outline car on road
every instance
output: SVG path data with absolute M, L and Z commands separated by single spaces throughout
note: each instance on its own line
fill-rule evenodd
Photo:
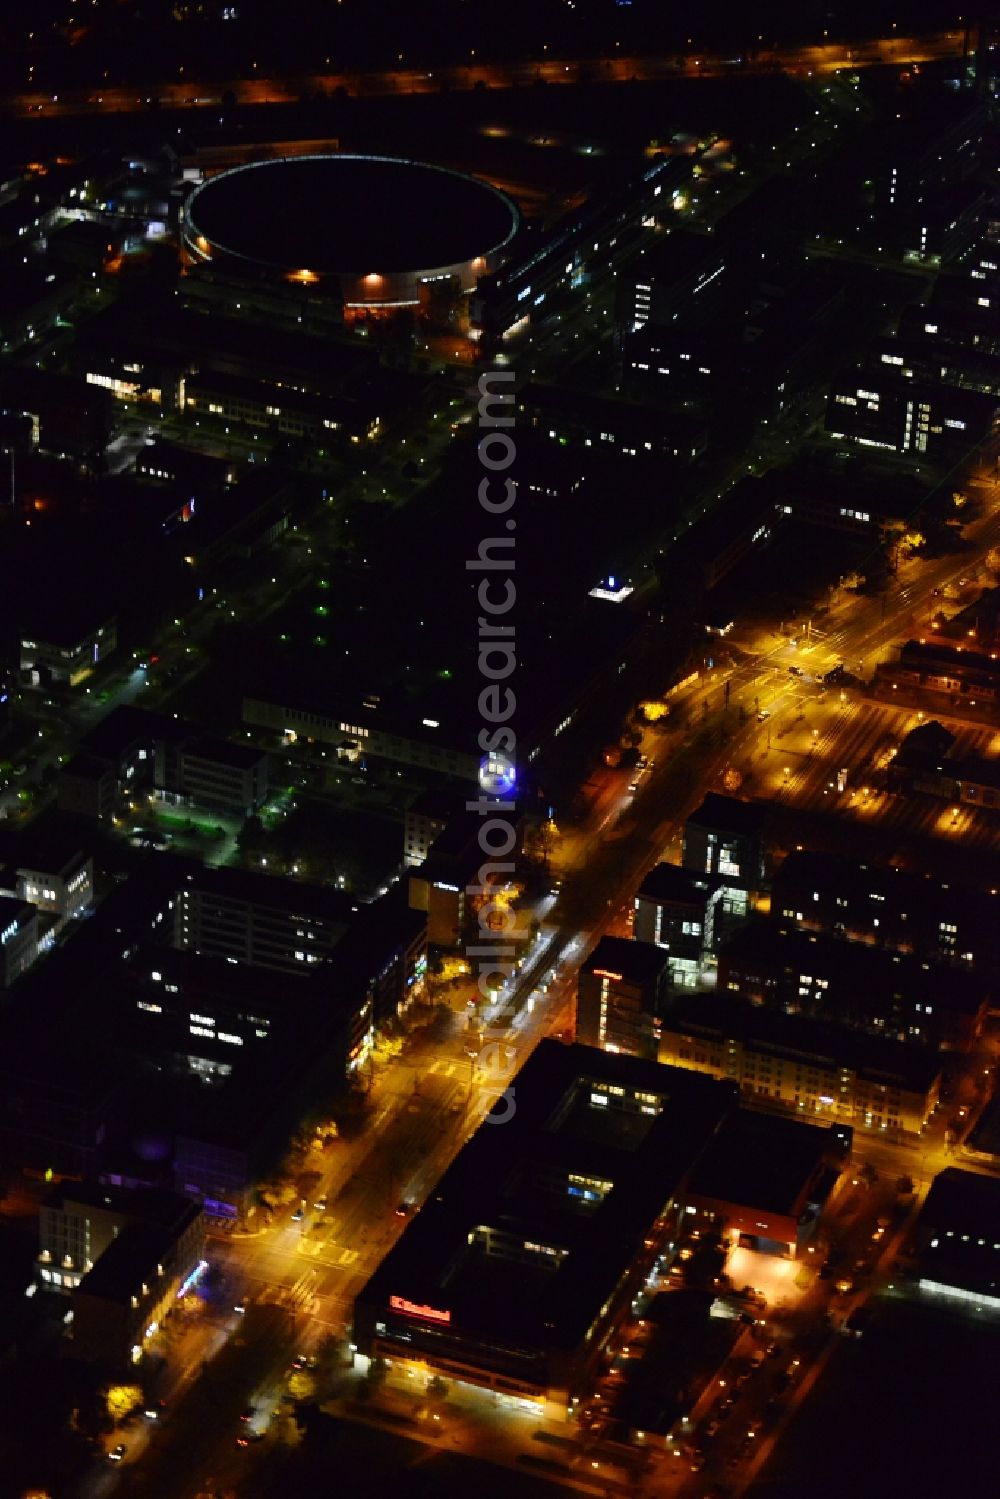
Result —
M 107 1454 L 109 1462 L 121 1462 L 126 1454 L 127 1448 L 124 1443 L 119 1443 L 112 1449 Z
M 762 709 L 757 712 L 757 720 L 759 723 L 763 723 L 769 719 L 771 715 L 769 710 Z
M 294 1211 L 291 1216 L 291 1222 L 301 1222 L 304 1216 L 304 1211 L 300 1208 Z
M 405 1218 L 411 1215 L 412 1209 L 412 1204 L 404 1199 L 396 1206 L 395 1213 L 397 1217 Z
M 696 1451 L 692 1453 L 690 1464 L 691 1472 L 699 1472 L 705 1466 L 707 1459 L 707 1454 L 702 1451 Z
M 325 1213 L 327 1209 L 327 1199 L 324 1197 L 317 1200 L 314 1204 L 314 1209 L 316 1212 Z
M 252 1421 L 256 1414 L 255 1408 L 249 1405 L 241 1414 L 240 1419 L 241 1423 L 248 1423 Z
M 788 675 L 796 677 L 801 677 L 803 674 L 801 668 L 795 665 L 790 665 L 788 668 Z

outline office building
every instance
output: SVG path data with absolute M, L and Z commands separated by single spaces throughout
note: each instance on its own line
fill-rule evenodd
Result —
M 941 1064 L 933 1049 L 867 1035 L 800 1015 L 791 1015 L 748 1004 L 723 993 L 688 997 L 675 1004 L 663 1021 L 659 1060 L 671 1066 L 691 1069 L 736 1082 L 744 1096 L 766 1107 L 790 1112 L 801 1118 L 847 1124 L 859 1130 L 917 1134 L 931 1114 L 938 1097 Z
M 608 452 L 631 458 L 688 463 L 695 461 L 707 448 L 707 431 L 704 421 L 684 413 L 672 414 L 657 408 L 558 387 L 529 382 L 519 392 L 518 400 L 525 419 L 538 433 L 558 442 L 598 452 Z
M 237 743 L 207 734 L 190 722 L 127 705 L 114 709 L 87 734 L 82 742 L 86 759 L 83 764 L 68 767 L 64 800 L 79 799 L 80 811 L 89 808 L 92 815 L 102 816 L 107 802 L 104 777 L 96 767 L 102 764 L 114 779 L 116 798 L 129 801 L 142 789 L 152 791 L 164 803 L 222 811 L 241 818 L 257 812 L 269 795 L 269 758 L 266 752 L 244 742 Z
M 56 784 L 57 807 L 60 811 L 97 820 L 107 821 L 113 817 L 117 806 L 118 787 L 113 772 L 106 762 L 95 756 L 78 754 L 73 756 L 60 769 Z
M 859 863 L 836 854 L 803 850 L 790 852 L 772 878 L 771 920 L 783 928 L 828 935 L 942 963 L 968 967 L 993 973 L 1000 967 L 1000 932 L 997 925 L 1000 895 L 894 867 Z
M 735 1088 L 631 1058 L 542 1040 L 513 1084 L 516 1106 L 501 1129 L 484 1122 L 357 1297 L 352 1338 L 363 1360 L 384 1357 L 396 1364 L 492 1389 L 502 1398 L 529 1402 L 531 1411 L 564 1419 L 586 1387 L 666 1240 L 678 1237 L 685 1190 L 692 1170 L 735 1102 Z
M 695 987 L 701 977 L 706 957 L 715 952 L 718 909 L 722 894 L 722 883 L 669 864 L 658 864 L 643 880 L 634 902 L 633 934 L 636 940 L 662 948 L 668 954 L 670 981 L 674 988 Z
M 427 857 L 435 841 L 458 811 L 461 804 L 461 798 L 440 790 L 430 790 L 420 794 L 407 808 L 404 815 L 403 864 L 408 868 L 419 866 Z
M 357 760 L 362 756 L 429 771 L 478 786 L 480 757 L 459 746 L 465 738 L 457 725 L 451 732 L 438 720 L 414 717 L 410 720 L 395 718 L 372 705 L 331 707 L 329 698 L 311 697 L 294 689 L 286 695 L 275 686 L 275 692 L 245 697 L 243 707 L 243 723 L 274 732 L 285 745 L 301 740 L 336 746 L 346 760 Z
M 973 175 L 981 159 L 986 118 L 980 101 L 964 91 L 949 95 L 938 84 L 918 82 L 892 120 L 872 127 L 870 226 L 869 231 L 877 246 L 895 254 L 909 252 L 922 259 L 930 254 L 929 229 L 935 209 L 954 197 L 955 189 Z
M 548 230 L 524 233 L 510 258 L 500 269 L 480 276 L 469 306 L 474 335 L 488 345 L 513 336 L 533 323 L 544 321 L 561 294 L 586 283 L 589 276 L 611 268 L 650 237 L 650 231 L 667 224 L 685 202 L 692 178 L 693 162 L 687 157 L 660 157 L 635 176 L 619 179 L 608 191 L 595 191 L 585 203 L 572 210 Z
M 22 636 L 20 644 L 20 667 L 22 680 L 26 685 L 42 687 L 63 684 L 75 687 L 91 675 L 95 666 L 106 659 L 117 647 L 117 619 L 102 612 L 95 617 L 94 610 L 83 604 L 71 607 L 67 599 L 62 606 L 56 601 L 34 611 L 34 620 L 27 625 L 31 635 Z
M 180 949 L 241 963 L 300 974 L 321 963 L 349 928 L 352 898 L 332 888 L 305 884 L 236 869 L 206 867 L 179 884 L 174 915 L 174 944 Z
M 230 815 L 246 817 L 258 811 L 266 802 L 269 790 L 268 754 L 250 745 L 233 743 L 210 735 L 184 741 L 177 758 L 176 790 L 166 791 L 163 800 L 223 811 Z
M 81 1182 L 65 1182 L 53 1188 L 42 1201 L 39 1214 L 39 1247 L 35 1272 L 38 1288 L 69 1296 L 122 1232 L 132 1225 L 165 1230 L 177 1247 L 173 1255 L 182 1265 L 200 1257 L 203 1229 L 187 1198 L 167 1191 L 128 1191 L 118 1187 Z
M 776 1009 L 842 1023 L 877 1036 L 963 1050 L 973 1047 L 981 1036 L 992 999 L 993 979 L 954 964 L 934 964 L 916 956 L 844 941 L 835 936 L 818 936 L 804 930 L 783 930 L 781 921 L 755 920 L 738 931 L 719 953 L 718 990 Z
M 716 877 L 723 882 L 723 910 L 735 917 L 745 915 L 750 908 L 751 893 L 761 888 L 765 877 L 766 848 L 765 831 L 767 812 L 763 804 L 744 801 L 710 792 L 685 823 L 682 862 L 685 869 Z
M 881 363 L 865 363 L 840 374 L 830 387 L 825 429 L 833 436 L 862 446 L 933 461 L 954 462 L 995 431 L 1000 400 L 989 393 L 938 382 L 918 383 Z
M 726 1119 L 693 1170 L 685 1194 L 686 1228 L 721 1236 L 728 1248 L 742 1248 L 790 1259 L 801 1258 L 816 1232 L 819 1216 L 849 1158 L 854 1134 L 850 1125 L 820 1126 L 740 1107 Z
M 355 397 L 315 394 L 289 388 L 282 384 L 217 371 L 203 370 L 180 379 L 178 408 L 194 421 L 233 426 L 255 433 L 291 438 L 327 446 L 374 441 L 379 435 L 383 416 L 371 401 Z
M 917 1222 L 920 1291 L 967 1303 L 976 1309 L 1000 1310 L 1000 1179 L 949 1166 L 934 1178 Z
M 203 1263 L 204 1237 L 202 1210 L 195 1204 L 189 1204 L 187 1221 L 177 1235 L 172 1230 L 141 1224 L 129 1224 L 112 1242 L 72 1292 L 71 1347 L 76 1358 L 120 1370 L 139 1364 L 186 1285 L 197 1275 Z
M 34 905 L 0 888 L 0 989 L 9 989 L 32 965 L 38 956 L 38 913 Z
M 6 864 L 8 876 L 12 875 L 17 896 L 35 906 L 47 928 L 57 933 L 64 925 L 83 916 L 92 904 L 94 896 L 93 859 L 79 844 L 75 835 L 62 829 L 57 814 L 36 819 L 32 825 L 6 837 L 0 835 L 0 867 Z
M 627 280 L 627 293 L 630 306 L 628 320 L 632 331 L 636 332 L 647 324 L 668 325 L 681 317 L 686 323 L 716 301 L 726 267 L 726 251 L 711 237 L 675 229 L 653 246 L 641 252 L 630 268 Z
M 667 952 L 651 943 L 604 936 L 579 971 L 576 1018 L 577 1036 L 582 1044 L 649 1060 L 656 1060 L 662 1012 L 671 983 L 670 961 Z

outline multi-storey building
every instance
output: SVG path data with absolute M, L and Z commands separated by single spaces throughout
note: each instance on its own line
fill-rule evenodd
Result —
M 234 868 L 207 868 L 184 879 L 178 889 L 174 918 L 174 940 L 176 947 L 228 960 L 300 974 L 322 962 L 348 930 L 352 905 L 351 898 L 329 887 L 305 885 Z
M 42 610 L 36 610 L 35 622 L 30 634 L 22 636 L 20 648 L 20 668 L 23 680 L 30 685 L 66 684 L 76 686 L 92 673 L 94 667 L 109 656 L 117 647 L 117 618 L 104 615 L 95 620 L 89 610 L 63 610 L 55 607 L 47 619 Z
M 1000 399 L 990 393 L 940 382 L 918 382 L 881 363 L 867 362 L 843 373 L 831 384 L 825 427 L 831 435 L 863 446 L 934 461 L 954 461 L 995 431 Z
M 1000 895 L 894 867 L 862 864 L 834 854 L 801 850 L 787 855 L 772 880 L 771 920 L 783 928 L 825 934 L 931 960 L 995 973 L 1000 967 L 1000 934 L 997 927 Z
M 189 1203 L 187 1219 L 179 1233 L 145 1224 L 129 1224 L 110 1244 L 72 1292 L 73 1314 L 71 1337 L 75 1357 L 119 1369 L 139 1364 L 163 1320 L 203 1265 L 204 1232 L 202 1211 L 195 1203 Z
M 931 964 L 923 958 L 799 930 L 797 909 L 793 910 L 795 929 L 782 929 L 787 920 L 757 920 L 743 927 L 719 953 L 718 990 L 774 1009 L 842 1023 L 873 1035 L 917 1042 L 930 1047 L 971 1048 L 983 1032 L 994 986 L 991 978 L 952 964 Z
M 659 864 L 647 875 L 639 889 L 634 902 L 633 935 L 637 941 L 652 944 L 665 950 L 668 955 L 670 978 L 673 987 L 694 987 L 701 978 L 706 957 L 715 952 L 717 913 L 723 887 L 720 881 L 668 864 Z
M 39 1288 L 69 1295 L 124 1229 L 132 1225 L 145 1225 L 168 1231 L 176 1244 L 175 1257 L 184 1265 L 201 1254 L 202 1228 L 188 1198 L 168 1191 L 128 1191 L 117 1186 L 67 1182 L 52 1189 L 42 1202 L 39 1217 L 39 1248 L 34 1275 Z
M 742 1107 L 728 1116 L 692 1173 L 685 1194 L 686 1211 L 698 1232 L 718 1233 L 730 1249 L 743 1248 L 787 1258 L 799 1258 L 815 1234 L 821 1209 L 832 1193 L 851 1150 L 853 1127 L 840 1123 L 819 1129 L 816 1124 Z
M 736 1082 L 743 1094 L 766 1106 L 790 1111 L 803 1118 L 847 1123 L 858 1129 L 918 1133 L 937 1103 L 941 1064 L 934 1051 L 919 1046 L 863 1035 L 841 1026 L 824 1024 L 804 1016 L 775 1012 L 720 994 L 687 998 L 675 1005 L 662 1024 L 660 1060 L 672 1066 L 691 1069 Z
M 670 963 L 667 951 L 651 943 L 604 936 L 580 970 L 577 1001 L 577 1037 L 583 1044 L 650 1060 L 656 1059 L 662 1011 L 670 984 Z
M 70 921 L 80 918 L 92 904 L 94 897 L 93 859 L 78 846 L 74 837 L 67 837 L 51 825 L 47 828 L 41 823 L 18 832 L 8 841 L 0 839 L 0 867 L 5 863 L 14 874 L 17 895 L 37 908 L 42 920 L 57 931 Z
M 685 869 L 716 877 L 723 885 L 723 910 L 731 916 L 744 916 L 750 908 L 752 893 L 760 889 L 765 879 L 766 851 L 765 831 L 767 812 L 763 804 L 744 801 L 710 792 L 685 823 L 682 863 Z
M 450 731 L 440 721 L 424 718 L 407 722 L 392 720 L 376 707 L 332 708 L 328 698 L 311 700 L 297 692 L 287 697 L 277 694 L 246 697 L 243 702 L 243 722 L 273 732 L 287 744 L 300 739 L 338 746 L 346 758 L 371 757 L 421 770 L 428 770 L 477 785 L 481 759 L 464 748 L 465 733 L 459 725 Z
M 685 1190 L 692 1170 L 734 1104 L 737 1089 L 641 1060 L 543 1040 L 517 1076 L 503 1129 L 483 1123 L 356 1299 L 352 1337 L 362 1361 L 379 1357 L 492 1389 L 501 1400 L 529 1401 L 531 1410 L 565 1420 L 576 1395 L 583 1392 L 665 1241 L 679 1237 Z
M 653 246 L 640 253 L 630 270 L 628 278 L 628 321 L 633 333 L 648 324 L 667 325 L 681 317 L 690 321 L 694 301 L 698 298 L 698 307 L 712 300 L 710 288 L 719 289 L 726 269 L 726 253 L 712 237 L 675 230 Z
M 10 988 L 32 965 L 38 956 L 38 913 L 34 905 L 0 888 L 0 989 Z

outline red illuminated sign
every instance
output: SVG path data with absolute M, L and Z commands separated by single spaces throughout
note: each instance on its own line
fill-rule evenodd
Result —
M 392 1295 L 389 1299 L 390 1309 L 406 1315 L 441 1323 L 449 1323 L 451 1319 L 451 1311 L 438 1309 L 428 1305 L 417 1304 L 397 1295 Z

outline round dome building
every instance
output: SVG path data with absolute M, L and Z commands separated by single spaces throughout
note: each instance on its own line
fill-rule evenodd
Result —
M 464 294 L 472 290 L 478 277 L 500 265 L 520 225 L 520 211 L 507 195 L 483 181 L 446 168 L 394 157 L 336 153 L 275 159 L 239 166 L 207 179 L 189 196 L 182 213 L 182 240 L 193 258 L 300 284 L 337 283 L 347 308 L 389 308 L 418 304 L 427 284 L 452 279 Z

